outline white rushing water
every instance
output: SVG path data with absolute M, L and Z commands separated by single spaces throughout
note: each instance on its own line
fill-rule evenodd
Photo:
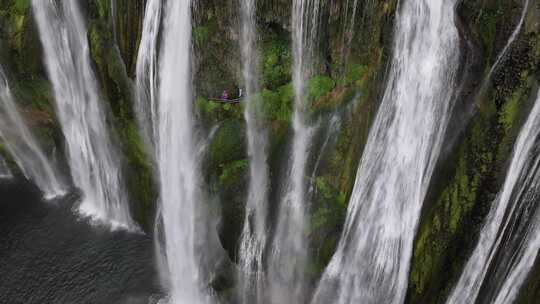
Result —
M 0 158 L 0 180 L 5 179 L 9 179 L 13 178 L 12 172 L 11 171 L 5 160 L 1 155 Z
M 157 101 L 158 87 L 158 48 L 160 28 L 162 18 L 162 0 L 147 0 L 145 9 L 141 39 L 139 46 L 136 67 L 136 96 L 134 108 L 140 131 L 144 140 L 149 153 L 155 162 L 157 157 L 155 148 L 155 142 L 158 137 L 157 113 L 158 107 Z M 166 259 L 163 236 L 161 205 L 156 212 L 154 228 L 154 246 L 157 266 L 160 277 L 161 285 L 168 286 L 170 276 Z
M 204 285 L 200 258 L 202 254 L 199 247 L 202 241 L 199 226 L 204 225 L 205 219 L 201 217 L 202 200 L 199 156 L 195 134 L 195 126 L 193 108 L 191 62 L 192 5 L 191 0 L 166 1 L 164 9 L 164 18 L 159 68 L 158 106 L 156 119 L 157 129 L 156 147 L 160 186 L 161 213 L 163 222 L 166 261 L 168 266 L 169 284 L 169 303 L 180 304 L 211 303 L 212 299 Z
M 337 250 L 326 269 L 311 303 L 402 303 L 405 297 L 414 238 L 423 203 L 440 150 L 451 112 L 453 108 L 456 70 L 459 64 L 459 48 L 458 34 L 454 21 L 455 1 L 441 0 L 406 0 L 400 2 L 397 12 L 394 39 L 394 51 L 388 83 L 377 115 L 373 124 L 365 150 L 360 163 L 348 209 L 346 222 Z
M 82 214 L 109 223 L 114 227 L 134 227 L 128 208 L 128 201 L 121 172 L 120 158 L 116 147 L 110 136 L 105 118 L 106 114 L 101 104 L 105 103 L 98 91 L 98 85 L 91 67 L 86 26 L 77 1 L 64 1 L 60 2 L 39 0 L 32 0 L 33 12 L 37 22 L 44 51 L 49 77 L 53 85 L 56 103 L 56 110 L 66 141 L 67 154 L 74 185 L 81 189 L 83 196 L 79 209 Z
M 66 193 L 66 186 L 59 179 L 57 170 L 51 165 L 51 161 L 46 157 L 37 142 L 18 110 L 9 86 L 7 78 L 2 69 L 0 67 L 0 138 L 2 138 L 7 149 L 26 178 L 32 180 L 43 192 L 46 200 Z M 2 163 L 0 167 L 8 169 L 2 158 Z
M 139 47 L 136 68 L 136 97 L 135 110 L 139 125 L 144 139 L 148 147 L 154 148 L 154 139 L 157 138 L 157 126 L 153 123 L 157 121 L 157 81 L 158 39 L 161 22 L 162 8 L 162 0 L 148 0 L 146 4 L 143 26 L 143 30 Z
M 305 276 L 308 244 L 305 233 L 307 204 L 306 197 L 306 167 L 313 133 L 313 129 L 308 124 L 305 117 L 307 113 L 306 83 L 314 68 L 314 53 L 317 42 L 320 17 L 320 0 L 293 0 L 292 9 L 293 84 L 295 96 L 293 119 L 293 139 L 290 165 L 283 197 L 281 201 L 269 264 L 269 272 L 270 295 L 272 303 L 305 303 L 306 289 L 306 280 Z
M 267 225 L 268 191 L 268 181 L 269 171 L 267 161 L 267 132 L 263 124 L 260 94 L 256 95 L 259 91 L 258 77 L 259 55 L 257 48 L 257 27 L 255 17 L 256 11 L 255 0 L 244 0 L 240 2 L 241 16 L 241 27 L 240 46 L 243 64 L 243 73 L 246 95 L 246 103 L 244 115 L 246 123 L 249 161 L 249 184 L 245 215 L 239 250 L 241 295 L 240 293 L 240 301 L 247 304 L 254 303 L 262 303 L 264 287 L 263 254 L 266 246 L 268 229 Z
M 538 138 L 540 134 L 540 91 L 539 96 L 528 118 L 519 135 L 515 145 L 511 162 L 503 187 L 494 202 L 481 233 L 479 241 L 462 274 L 447 302 L 459 304 L 475 303 L 482 287 L 487 281 L 490 268 L 495 268 L 495 274 L 502 273 L 504 278 L 502 286 L 497 286 L 490 303 L 512 303 L 534 262 L 540 248 L 540 213 L 536 207 L 540 186 L 540 157 L 538 157 Z M 496 278 L 489 278 L 490 284 L 497 283 Z M 520 221 L 526 225 L 524 229 L 520 229 L 520 223 L 515 221 Z M 497 257 L 502 254 L 508 254 L 511 258 Z M 517 244 L 511 241 L 513 237 L 517 239 Z

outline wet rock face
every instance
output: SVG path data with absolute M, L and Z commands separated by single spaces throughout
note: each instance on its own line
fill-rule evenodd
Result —
M 475 47 L 476 53 L 471 58 L 468 78 L 464 83 L 459 102 L 471 105 L 458 107 L 454 116 L 456 127 L 449 130 L 459 130 L 455 143 L 447 152 L 440 165 L 439 176 L 433 183 L 431 194 L 425 204 L 420 226 L 416 238 L 413 262 L 411 267 L 408 303 L 444 303 L 446 296 L 459 276 L 462 268 L 475 245 L 479 231 L 492 202 L 499 190 L 504 177 L 511 150 L 517 134 L 529 111 L 538 81 L 537 72 L 538 55 L 535 51 L 539 45 L 538 26 L 525 26 L 488 81 L 488 73 L 519 21 L 523 7 L 520 2 L 510 1 L 503 3 L 492 1 L 463 1 L 458 9 L 461 21 L 460 31 L 463 41 Z M 538 17 L 537 7 L 525 20 Z

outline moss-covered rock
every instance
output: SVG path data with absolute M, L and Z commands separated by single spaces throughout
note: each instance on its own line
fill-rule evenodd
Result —
M 245 135 L 245 128 L 241 121 L 233 119 L 229 119 L 220 123 L 218 128 L 209 147 L 208 158 L 206 163 L 205 170 L 210 187 L 211 195 L 218 197 L 220 202 L 222 214 L 222 221 L 219 233 L 222 244 L 232 258 L 236 256 L 237 249 L 236 245 L 240 236 L 243 224 L 244 214 L 244 206 L 247 193 L 247 187 L 248 163 L 246 154 Z
M 112 136 L 119 139 L 121 143 L 121 150 L 125 158 L 124 172 L 130 197 L 132 212 L 136 221 L 146 229 L 150 229 L 154 217 L 156 198 L 156 193 L 150 156 L 145 152 L 149 150 L 144 146 L 137 128 L 133 105 L 134 101 L 134 89 L 133 82 L 129 77 L 125 62 L 118 46 L 116 38 L 125 34 L 117 28 L 117 33 L 115 38 L 111 1 L 102 0 L 89 3 L 87 8 L 88 14 L 88 31 L 90 52 L 95 65 L 103 97 L 109 102 L 104 104 L 106 108 L 112 110 L 112 120 L 109 125 Z M 132 60 L 132 56 L 128 56 L 124 57 Z M 128 38 L 117 38 L 123 41 Z M 135 8 L 141 9 L 140 5 Z
M 413 259 L 411 264 L 408 303 L 444 303 L 449 292 L 459 278 L 464 266 L 476 244 L 482 225 L 494 199 L 502 184 L 516 137 L 532 106 L 530 96 L 534 96 L 535 84 L 538 80 L 534 75 L 536 70 L 533 50 L 539 41 L 530 28 L 524 30 L 494 72 L 487 88 L 482 86 L 481 80 L 472 95 L 477 107 L 471 123 L 463 133 L 458 144 L 440 166 L 442 174 L 438 175 L 424 208 L 418 232 L 416 236 Z M 484 68 L 483 78 L 489 77 L 488 72 L 504 46 L 518 21 L 521 14 L 520 6 L 514 3 L 498 1 L 469 1 L 460 5 L 460 13 L 472 34 L 485 55 L 479 58 Z

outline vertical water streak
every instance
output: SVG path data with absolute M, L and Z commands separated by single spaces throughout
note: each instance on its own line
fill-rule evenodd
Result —
M 492 303 L 499 304 L 513 303 L 516 299 L 520 290 L 534 266 L 537 259 L 540 248 L 540 213 L 538 210 L 538 204 L 533 207 L 536 210 L 533 216 L 531 216 L 525 232 L 525 237 L 519 245 L 517 252 L 508 251 L 516 260 L 512 262 L 503 284 L 500 288 L 495 290 L 496 292 Z M 535 191 L 537 191 L 534 203 L 539 201 L 538 192 L 540 188 L 539 182 L 540 178 L 536 172 L 535 179 Z M 515 238 L 521 238 L 521 235 L 516 235 Z M 538 162 L 535 169 L 538 170 Z
M 162 0 L 148 0 L 146 4 L 141 41 L 139 47 L 136 68 L 136 92 L 135 111 L 142 134 L 147 146 L 150 147 L 150 152 L 153 152 L 158 130 L 155 124 L 157 120 L 157 81 L 158 39 L 161 22 Z
M 207 294 L 201 278 L 203 274 L 200 263 L 201 254 L 199 246 L 201 241 L 198 226 L 204 224 L 204 220 L 201 216 L 201 180 L 199 169 L 200 165 L 196 146 L 194 117 L 193 110 L 191 62 L 192 6 L 191 0 L 169 0 L 164 8 L 164 23 L 159 66 L 159 77 L 157 121 L 158 131 L 156 142 L 159 173 L 161 210 L 165 245 L 165 251 L 169 277 L 169 302 L 176 304 L 211 303 L 211 297 Z
M 475 303 L 484 284 L 491 285 L 486 295 L 491 297 L 490 303 L 512 303 L 533 264 L 540 248 L 540 212 L 537 204 L 540 193 L 540 157 L 538 153 L 540 130 L 540 90 L 536 102 L 516 141 L 510 166 L 507 173 L 503 187 L 494 202 L 483 228 L 477 245 L 464 270 L 447 303 Z
M 267 241 L 267 232 L 268 185 L 267 142 L 267 133 L 263 125 L 261 103 L 260 97 L 256 94 L 259 90 L 258 78 L 259 56 L 257 49 L 257 35 L 255 15 L 256 11 L 255 0 L 240 0 L 241 16 L 241 28 L 240 45 L 243 65 L 242 69 L 246 92 L 246 105 L 244 115 L 246 122 L 248 149 L 248 153 L 250 161 L 248 196 L 239 252 L 241 283 L 241 303 L 262 303 L 263 299 L 264 278 L 263 267 L 263 254 Z
M 409 266 L 413 248 L 413 242 L 423 203 L 440 150 L 454 102 L 455 75 L 459 62 L 459 45 L 458 32 L 454 23 L 455 1 L 441 0 L 406 0 L 400 2 L 397 12 L 394 36 L 394 50 L 388 83 L 361 159 L 347 213 L 346 223 L 337 249 L 325 271 L 311 303 L 403 303 L 406 294 Z
M 309 181 L 310 179 L 308 195 L 314 194 L 316 182 L 315 184 L 317 174 L 320 166 L 323 160 L 326 151 L 331 142 L 337 140 L 337 134 L 341 127 L 342 123 L 341 113 L 337 111 L 331 116 L 326 129 L 326 133 L 325 138 L 317 154 L 317 157 L 310 175 Z
M 305 303 L 306 291 L 306 280 L 305 276 L 307 259 L 307 248 L 308 244 L 305 233 L 307 204 L 306 199 L 306 168 L 313 131 L 306 121 L 306 108 L 307 104 L 306 91 L 306 82 L 313 73 L 314 68 L 314 53 L 318 38 L 320 15 L 320 0 L 293 0 L 292 10 L 293 83 L 295 97 L 293 119 L 293 137 L 291 163 L 288 174 L 285 192 L 281 201 L 270 259 L 269 279 L 271 299 L 272 303 Z
M 345 10 L 342 27 L 343 33 L 342 32 L 341 60 L 344 65 L 349 55 L 350 51 L 351 44 L 355 33 L 354 29 L 355 25 L 358 6 L 358 0 L 354 0 L 352 3 L 352 11 L 349 15 L 349 6 L 350 0 L 347 0 L 345 4 Z
M 490 80 L 493 73 L 499 65 L 504 58 L 513 43 L 519 34 L 523 25 L 525 18 L 527 14 L 529 3 L 530 0 L 525 0 L 525 1 L 519 21 L 506 44 L 501 52 L 498 56 L 491 68 L 486 78 L 486 83 Z
M 83 196 L 79 209 L 81 213 L 110 223 L 114 227 L 134 227 L 128 208 L 128 203 L 121 171 L 120 160 L 116 146 L 111 139 L 106 120 L 106 114 L 101 105 L 103 101 L 98 91 L 98 85 L 91 67 L 86 26 L 77 1 L 32 0 L 33 12 L 37 22 L 44 51 L 47 70 L 54 89 L 57 113 L 66 141 L 68 159 L 74 184 L 81 189 Z
M 117 33 L 117 5 L 116 1 L 118 0 L 110 0 L 110 10 L 111 20 L 113 32 L 113 36 L 115 41 L 116 41 Z
M 23 118 L 17 108 L 9 86 L 8 81 L 2 69 L 0 67 L 0 138 L 2 138 L 6 147 L 22 172 L 26 177 L 34 182 L 43 192 L 46 199 L 50 199 L 63 194 L 66 192 L 66 187 L 58 178 L 58 173 L 56 169 L 52 167 L 51 162 L 44 154 L 30 130 L 25 123 Z M 6 169 L 8 166 L 0 166 Z

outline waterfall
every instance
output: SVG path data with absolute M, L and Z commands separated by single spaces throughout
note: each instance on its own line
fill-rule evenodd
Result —
M 13 176 L 5 160 L 1 155 L 0 158 L 0 180 L 9 179 L 11 179 Z
M 338 247 L 317 287 L 312 303 L 402 303 L 405 299 L 413 242 L 423 203 L 438 156 L 453 106 L 453 91 L 456 85 L 455 75 L 459 62 L 459 45 L 458 34 L 454 21 L 456 1 L 440 0 L 408 0 L 400 2 L 397 12 L 394 36 L 394 50 L 388 83 L 377 115 L 371 129 L 364 153 L 361 159 L 348 209 L 345 225 Z
M 26 178 L 32 180 L 43 192 L 46 199 L 48 199 L 65 194 L 66 190 L 66 186 L 57 178 L 58 174 L 56 169 L 52 167 L 50 160 L 47 159 L 30 130 L 25 123 L 17 108 L 9 86 L 7 78 L 0 67 L 0 138 L 2 138 L 6 147 Z M 2 158 L 0 165 L 0 176 L 5 176 L 3 168 L 8 169 Z M 9 170 L 5 173 L 10 175 Z
M 155 143 L 158 137 L 157 112 L 158 68 L 157 64 L 158 60 L 158 39 L 160 30 L 162 11 L 162 0 L 148 0 L 146 3 L 140 44 L 139 45 L 136 66 L 136 96 L 134 108 L 140 131 L 149 153 L 155 162 L 157 157 Z M 154 227 L 154 243 L 156 262 L 162 285 L 167 286 L 170 276 L 164 251 L 161 210 L 161 206 L 159 206 L 156 212 Z
M 288 174 L 284 196 L 281 201 L 270 259 L 269 279 L 272 303 L 305 303 L 305 275 L 307 259 L 307 249 L 308 243 L 304 232 L 306 224 L 306 188 L 305 173 L 313 131 L 306 121 L 306 107 L 307 103 L 305 89 L 307 78 L 313 73 L 314 65 L 313 57 L 317 41 L 320 16 L 320 0 L 293 0 L 292 23 L 293 65 L 293 82 L 295 97 L 293 119 L 293 137 L 291 163 Z
M 269 171 L 267 161 L 267 133 L 263 125 L 262 117 L 261 100 L 256 93 L 260 90 L 257 79 L 259 57 L 257 49 L 257 36 L 255 16 L 256 12 L 255 0 L 243 0 L 240 5 L 241 11 L 241 28 L 240 45 L 243 64 L 243 76 L 246 89 L 246 105 L 244 114 L 247 130 L 248 152 L 250 163 L 250 178 L 244 223 L 239 252 L 241 284 L 241 303 L 262 303 L 263 299 L 262 292 L 264 288 L 263 259 L 263 254 L 267 241 L 267 235 L 268 181 Z
M 146 4 L 143 26 L 143 30 L 139 47 L 136 68 L 136 95 L 135 111 L 142 134 L 147 146 L 154 148 L 154 139 L 157 138 L 157 126 L 153 124 L 156 120 L 157 111 L 157 52 L 158 38 L 161 22 L 162 0 L 149 0 Z
M 104 110 L 101 106 L 103 100 L 98 91 L 98 85 L 91 67 L 86 26 L 77 1 L 64 1 L 60 2 L 40 0 L 32 0 L 33 12 L 37 21 L 49 76 L 54 88 L 57 114 L 65 137 L 68 159 L 74 184 L 81 189 L 83 197 L 79 210 L 82 214 L 111 223 L 113 227 L 134 227 L 128 208 L 128 201 L 121 172 L 119 152 L 109 134 Z
M 447 303 L 475 303 L 484 284 L 488 287 L 487 296 L 491 297 L 488 302 L 493 303 L 512 303 L 528 273 L 533 266 L 540 247 L 540 213 L 537 202 L 540 198 L 540 157 L 538 153 L 540 130 L 540 90 L 537 100 L 528 118 L 519 135 L 515 145 L 512 158 L 503 187 L 495 200 L 482 230 L 479 241 Z
M 195 134 L 195 125 L 193 109 L 191 64 L 192 4 L 190 0 L 172 0 L 166 2 L 164 9 L 164 19 L 159 67 L 158 103 L 156 116 L 157 136 L 154 140 L 156 144 L 157 161 L 159 173 L 161 210 L 165 246 L 164 250 L 168 267 L 169 283 L 169 302 L 175 304 L 212 303 L 211 296 L 207 294 L 201 278 L 203 274 L 200 263 L 201 252 L 199 246 L 201 242 L 200 226 L 205 224 L 205 219 L 201 217 L 202 211 L 201 206 L 202 200 L 199 156 Z

